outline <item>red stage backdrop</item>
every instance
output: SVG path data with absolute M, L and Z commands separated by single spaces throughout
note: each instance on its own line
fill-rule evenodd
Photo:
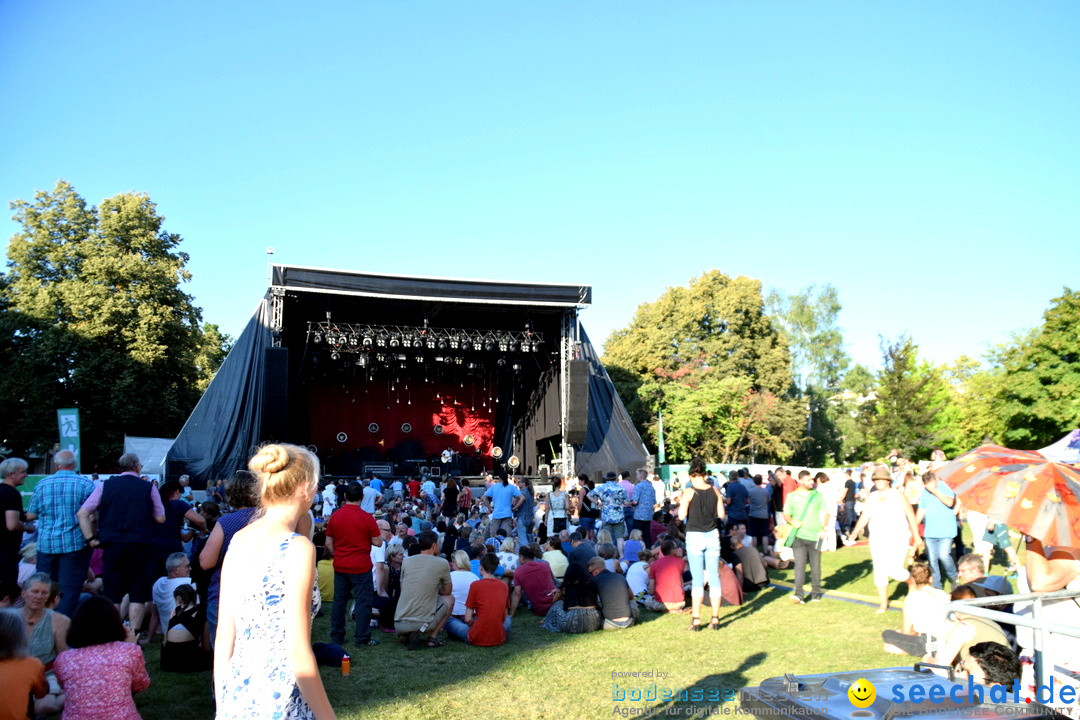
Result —
M 320 451 L 331 450 L 335 457 L 362 448 L 372 448 L 381 460 L 390 458 L 393 451 L 400 446 L 415 448 L 419 444 L 421 456 L 429 459 L 447 449 L 483 459 L 483 466 L 490 468 L 490 454 L 493 447 L 495 419 L 494 403 L 496 392 L 494 387 L 479 387 L 443 380 L 388 383 L 384 380 L 326 379 L 312 380 L 309 394 L 310 440 Z M 473 443 L 470 447 L 464 441 L 467 435 L 473 435 Z M 337 440 L 340 432 L 348 436 L 344 442 Z M 379 427 L 374 433 L 368 427 L 373 423 Z M 442 434 L 436 434 L 434 427 L 442 426 Z

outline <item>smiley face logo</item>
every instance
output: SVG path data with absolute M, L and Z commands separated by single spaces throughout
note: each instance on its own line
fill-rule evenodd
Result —
M 849 687 L 848 694 L 849 699 L 853 706 L 860 708 L 866 708 L 872 704 L 876 698 L 876 689 L 874 685 L 861 677 Z

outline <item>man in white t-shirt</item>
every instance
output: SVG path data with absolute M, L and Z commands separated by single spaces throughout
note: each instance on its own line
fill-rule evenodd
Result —
M 163 631 L 168 628 L 168 622 L 172 615 L 175 607 L 174 592 L 178 586 L 186 584 L 194 586 L 191 577 L 191 568 L 189 558 L 182 552 L 178 552 L 170 554 L 166 561 L 166 567 L 167 575 L 158 579 L 152 587 L 152 599 L 157 609 L 160 623 Z

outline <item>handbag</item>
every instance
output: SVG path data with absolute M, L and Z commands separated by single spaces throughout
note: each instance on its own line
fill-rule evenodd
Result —
M 794 544 L 797 536 L 798 526 L 793 525 L 788 532 L 783 544 L 786 547 L 792 547 Z M 813 498 L 808 498 L 808 499 L 797 521 L 800 527 L 808 512 Z

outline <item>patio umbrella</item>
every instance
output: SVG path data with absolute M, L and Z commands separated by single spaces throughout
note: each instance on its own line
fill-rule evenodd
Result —
M 1037 452 L 1015 450 L 993 445 L 985 445 L 958 457 L 936 472 L 938 478 L 952 488 L 965 507 L 980 512 L 1018 531 L 1042 540 L 1044 544 L 1080 547 L 1080 470 L 1064 464 L 1050 461 Z

